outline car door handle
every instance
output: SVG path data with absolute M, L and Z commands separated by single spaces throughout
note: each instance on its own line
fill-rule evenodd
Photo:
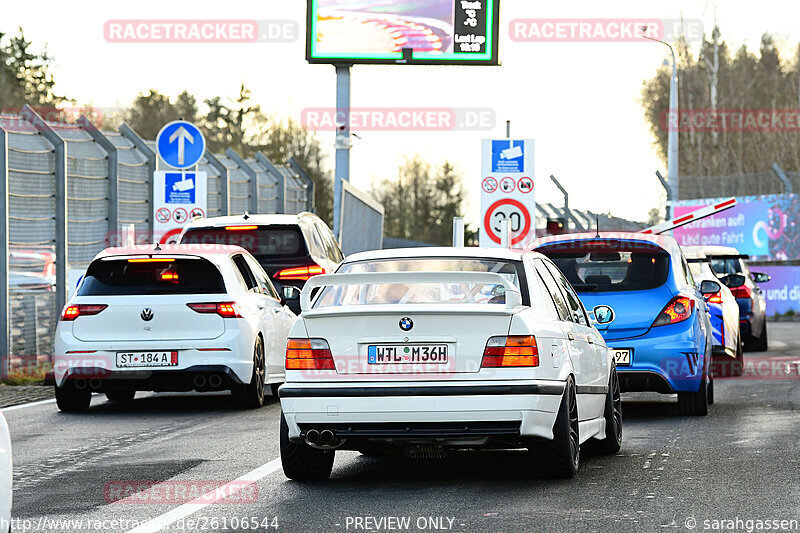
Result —
M 587 340 L 589 344 L 594 344 L 594 340 L 592 336 L 587 336 Z
M 260 310 L 262 310 L 266 307 L 262 304 L 258 304 L 257 307 Z
M 568 333 L 567 336 L 568 339 L 572 341 L 576 340 L 575 339 L 575 337 L 573 333 Z
M 281 308 L 272 307 L 271 309 L 274 314 L 279 314 L 281 312 Z

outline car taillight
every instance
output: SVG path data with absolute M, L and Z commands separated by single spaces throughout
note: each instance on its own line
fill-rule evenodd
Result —
M 186 305 L 198 313 L 215 313 L 224 318 L 243 318 L 239 311 L 236 302 L 210 302 L 208 303 L 187 303 Z
M 258 229 L 258 225 L 238 225 L 236 226 L 226 226 L 225 229 L 227 231 L 250 231 Z
M 280 270 L 275 276 L 278 280 L 287 280 L 306 281 L 311 277 L 317 275 L 325 274 L 325 269 L 317 264 L 305 266 L 288 268 Z
M 716 292 L 707 297 L 707 301 L 710 303 L 721 304 L 723 303 L 722 299 L 721 292 Z
M 486 368 L 509 367 L 534 367 L 539 366 L 539 355 L 537 343 L 534 336 L 500 336 L 496 337 L 491 337 L 488 341 L 484 352 L 481 367 Z
M 743 285 L 739 287 L 735 287 L 730 289 L 732 293 L 735 298 L 748 298 L 748 299 L 752 298 L 752 293 L 751 288 L 746 285 Z
M 81 316 L 87 316 L 96 315 L 108 307 L 106 304 L 80 304 L 76 305 L 70 305 L 65 307 L 62 312 L 61 317 L 61 321 L 72 321 Z
M 682 296 L 675 296 L 661 312 L 653 323 L 653 327 L 678 323 L 687 320 L 692 315 L 694 307 L 694 301 L 688 297 Z
M 286 351 L 285 366 L 286 370 L 334 370 L 335 367 L 331 351 L 327 342 L 323 339 L 288 339 Z

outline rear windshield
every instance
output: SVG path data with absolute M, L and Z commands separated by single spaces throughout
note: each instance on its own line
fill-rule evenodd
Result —
M 314 304 L 313 308 L 319 308 L 354 305 L 404 304 L 505 304 L 505 287 L 499 284 L 485 283 L 371 283 L 367 284 L 326 287 Z
M 308 255 L 305 243 L 301 229 L 296 226 L 260 226 L 254 229 L 237 229 L 244 226 L 230 226 L 217 228 L 195 228 L 188 230 L 182 238 L 180 243 L 218 245 L 234 245 L 243 247 L 256 257 L 282 258 L 301 257 Z
M 108 259 L 95 261 L 89 267 L 78 290 L 78 296 L 132 295 L 147 294 L 210 294 L 225 293 L 224 281 L 217 267 L 207 260 L 198 258 L 159 258 L 153 262 L 145 262 L 141 259 Z
M 667 281 L 669 270 L 669 255 L 665 253 L 646 252 L 618 249 L 566 254 L 546 253 L 558 267 L 573 286 L 577 292 L 613 292 L 655 289 Z
M 459 272 L 487 272 L 499 274 L 515 286 L 520 289 L 523 305 L 530 305 L 524 281 L 524 269 L 521 261 L 505 261 L 493 259 L 463 258 L 411 258 L 407 259 L 383 259 L 341 264 L 336 273 L 402 272 L 426 271 L 431 272 L 452 271 Z M 485 285 L 478 296 L 480 301 L 487 302 L 497 296 L 491 286 Z
M 711 267 L 715 274 L 720 275 L 742 273 L 746 272 L 742 259 L 735 257 L 712 257 L 710 260 Z

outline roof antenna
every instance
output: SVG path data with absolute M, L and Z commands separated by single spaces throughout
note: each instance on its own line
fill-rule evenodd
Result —
M 160 246 L 158 241 L 156 241 L 154 251 L 160 251 L 162 250 Z
M 249 213 L 246 210 L 243 215 L 243 219 L 246 220 L 248 220 L 250 217 Z
M 600 238 L 599 229 L 599 214 L 596 214 L 596 237 L 599 238 Z

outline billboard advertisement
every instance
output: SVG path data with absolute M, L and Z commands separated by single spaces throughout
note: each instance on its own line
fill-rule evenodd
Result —
M 308 0 L 307 23 L 306 58 L 310 63 L 332 63 L 347 64 L 366 63 L 389 64 L 431 64 L 498 65 L 498 34 L 499 0 L 405 0 L 400 2 L 383 0 Z
M 771 316 L 777 314 L 785 314 L 790 311 L 800 314 L 800 266 L 751 266 L 751 270 L 768 274 L 772 277 L 770 281 L 760 285 L 765 295 L 767 302 L 767 314 Z
M 702 245 L 717 245 L 734 247 L 744 254 L 751 255 L 751 260 L 768 261 L 782 261 L 800 259 L 800 195 L 775 194 L 759 196 L 737 197 L 737 204 L 734 208 L 702 219 L 674 230 L 674 236 L 682 246 Z M 681 201 L 675 203 L 675 219 L 702 207 L 712 204 L 724 199 L 715 198 Z

